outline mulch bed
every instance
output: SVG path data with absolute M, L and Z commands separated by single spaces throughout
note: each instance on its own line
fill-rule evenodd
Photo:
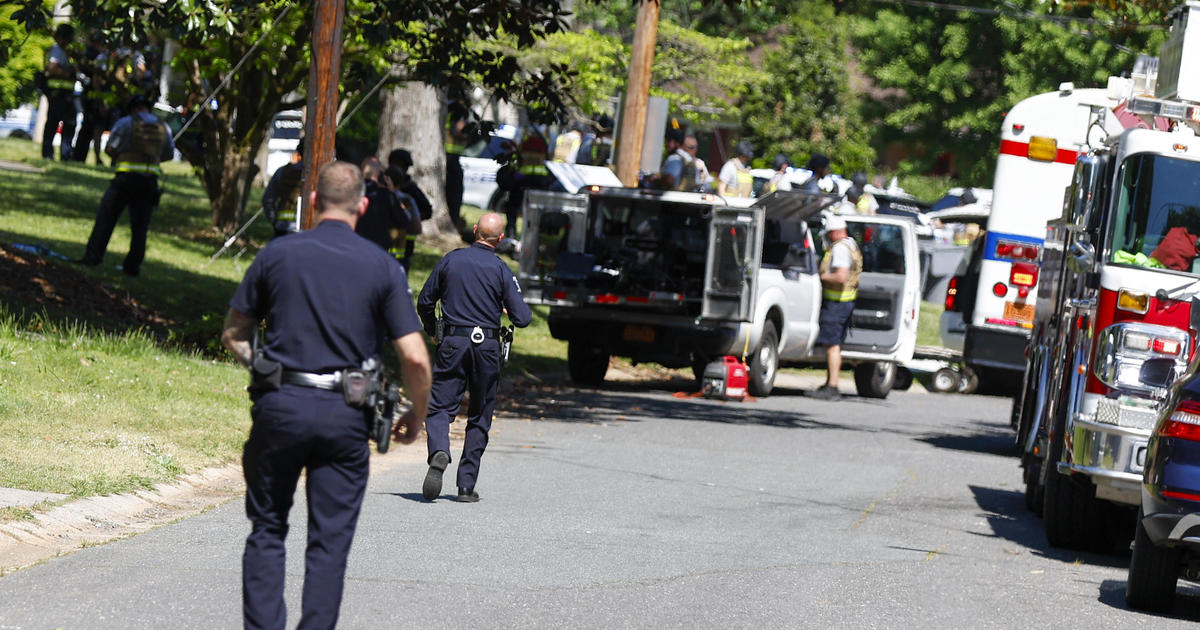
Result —
M 144 305 L 128 293 L 102 283 L 99 279 L 86 275 L 66 261 L 54 261 L 14 248 L 8 244 L 0 244 L 0 300 L 8 305 L 11 312 L 31 314 L 42 310 L 59 315 L 70 315 L 73 319 L 107 328 L 126 328 L 170 326 L 177 323 Z

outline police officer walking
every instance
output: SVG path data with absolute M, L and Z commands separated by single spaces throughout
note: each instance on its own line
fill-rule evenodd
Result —
M 377 244 L 395 258 L 407 272 L 409 263 L 406 252 L 406 243 L 410 234 L 414 240 L 422 228 L 415 206 L 406 195 L 397 196 L 394 186 L 384 174 L 384 169 L 378 158 L 372 156 L 363 161 L 363 171 L 365 186 L 365 196 L 368 201 L 367 210 L 358 221 L 355 230 L 358 234 Z
M 424 499 L 431 501 L 440 496 L 443 474 L 450 461 L 449 426 L 460 406 L 464 390 L 470 395 L 465 442 L 457 470 L 458 502 L 475 502 L 480 498 L 475 489 L 481 458 L 487 445 L 501 368 L 500 319 L 503 308 L 514 326 L 525 327 L 531 322 L 531 311 L 522 298 L 519 286 L 511 271 L 494 253 L 495 246 L 503 239 L 502 216 L 487 212 L 474 227 L 475 241 L 471 246 L 453 251 L 442 258 L 431 273 L 418 298 L 417 310 L 427 334 L 434 337 L 438 330 L 435 308 L 439 300 L 442 306 L 442 319 L 426 430 L 428 435 L 429 468 L 422 487 Z
M 308 508 L 308 540 L 300 628 L 334 628 L 337 623 L 348 556 L 368 478 L 368 429 L 373 410 L 355 401 L 347 372 L 377 362 L 383 338 L 389 338 L 401 361 L 403 382 L 413 405 L 401 418 L 394 435 L 402 443 L 411 443 L 418 436 L 426 413 L 431 376 L 429 359 L 403 270 L 391 257 L 353 232 L 354 224 L 367 208 L 360 169 L 344 161 L 323 166 L 309 204 L 318 211 L 315 229 L 270 242 L 254 260 L 231 300 L 221 340 L 242 365 L 251 368 L 252 427 L 244 449 L 243 465 L 247 488 L 245 506 L 252 527 L 243 554 L 243 607 L 245 628 L 284 628 L 285 537 L 298 478 L 305 471 Z M 261 352 L 252 349 L 254 331 L 262 320 L 269 322 Z
M 101 200 L 95 221 L 81 264 L 95 267 L 101 263 L 118 218 L 126 206 L 130 213 L 131 241 L 128 253 L 121 268 L 128 276 L 138 276 L 145 254 L 145 248 L 151 215 L 160 198 L 158 177 L 161 173 L 160 161 L 168 159 L 174 154 L 174 146 L 170 132 L 162 121 L 149 111 L 149 102 L 144 96 L 132 98 L 129 105 L 130 114 L 120 119 L 113 125 L 105 151 L 114 160 L 116 172 Z
M 302 187 L 304 141 L 302 137 L 298 142 L 294 155 L 301 158 L 277 168 L 272 175 L 263 193 L 262 204 L 267 217 L 273 228 L 275 237 L 293 233 L 299 231 L 298 210 Z

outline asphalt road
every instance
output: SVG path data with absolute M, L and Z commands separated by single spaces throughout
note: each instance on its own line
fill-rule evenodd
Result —
M 1048 548 L 1038 519 L 1024 509 L 1018 464 L 1009 453 L 1008 399 L 977 396 L 895 393 L 885 401 L 818 402 L 793 389 L 748 404 L 672 398 L 670 385 L 625 383 L 600 390 L 546 390 L 509 406 L 529 420 L 499 420 L 483 466 L 478 504 L 420 500 L 423 457 L 403 451 L 373 474 L 349 567 L 341 627 L 562 628 L 1185 628 L 1200 620 L 1200 588 L 1181 582 L 1175 609 L 1166 617 L 1127 611 L 1123 599 L 1129 553 L 1084 554 Z M 240 553 L 248 527 L 238 500 L 206 513 L 126 540 L 82 551 L 0 578 L 0 628 L 232 628 L 240 625 Z M 303 569 L 303 501 L 297 504 L 289 548 L 288 604 L 295 624 Z

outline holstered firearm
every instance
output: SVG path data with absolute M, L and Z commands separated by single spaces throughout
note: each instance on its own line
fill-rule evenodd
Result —
M 400 399 L 399 387 L 384 380 L 379 382 L 379 391 L 374 394 L 374 413 L 370 430 L 370 438 L 376 442 L 378 452 L 383 454 L 388 451 L 390 444 L 390 438 L 398 404 Z
M 509 362 L 510 352 L 513 344 L 514 334 L 514 327 L 511 325 L 500 328 L 499 335 L 501 366 L 505 365 Z

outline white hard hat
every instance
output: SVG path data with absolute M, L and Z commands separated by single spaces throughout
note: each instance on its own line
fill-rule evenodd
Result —
M 831 232 L 837 230 L 844 230 L 848 227 L 846 221 L 841 217 L 834 215 L 830 215 L 825 219 L 824 226 L 825 233 Z

